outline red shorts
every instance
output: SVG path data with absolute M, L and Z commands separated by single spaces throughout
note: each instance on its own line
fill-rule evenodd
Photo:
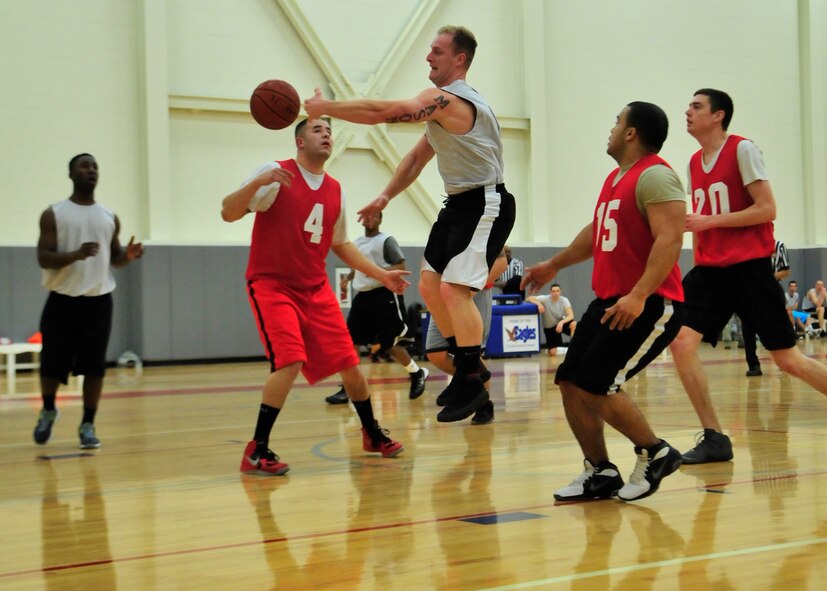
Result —
M 329 284 L 315 291 L 299 291 L 293 290 L 274 280 L 259 279 L 248 281 L 248 295 L 266 355 L 270 362 L 272 371 L 297 362 L 303 363 L 302 372 L 309 383 L 313 384 L 327 377 L 359 364 L 341 309 Z

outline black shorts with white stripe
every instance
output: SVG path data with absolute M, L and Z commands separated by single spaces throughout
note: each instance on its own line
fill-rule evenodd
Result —
M 615 304 L 619 298 L 593 300 L 577 325 L 577 329 L 571 340 L 564 361 L 557 369 L 555 382 L 569 381 L 586 391 L 595 394 L 610 394 L 619 391 L 623 384 L 643 369 L 661 353 L 675 337 L 680 329 L 683 307 L 681 303 L 669 301 L 658 295 L 651 295 L 646 301 L 643 311 L 628 329 L 620 330 L 610 330 L 610 323 L 600 324 L 606 309 Z
M 482 289 L 491 266 L 504 247 L 515 221 L 516 212 L 515 199 L 501 184 L 474 189 L 450 196 L 447 200 L 431 230 L 424 254 L 425 263 L 423 268 L 441 274 L 444 281 L 469 286 L 477 290 Z

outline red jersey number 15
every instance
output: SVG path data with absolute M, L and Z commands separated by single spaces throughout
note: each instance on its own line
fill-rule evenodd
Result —
M 600 204 L 597 210 L 597 229 L 595 238 L 596 244 L 602 251 L 607 252 L 613 251 L 617 245 L 618 235 L 618 227 L 613 215 L 620 207 L 620 199 L 614 199 Z

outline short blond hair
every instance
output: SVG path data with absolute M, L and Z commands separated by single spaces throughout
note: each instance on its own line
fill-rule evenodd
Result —
M 473 32 L 462 26 L 447 25 L 440 28 L 436 34 L 448 34 L 452 35 L 452 45 L 455 55 L 461 53 L 466 55 L 466 68 L 470 66 L 473 60 L 477 46 L 477 42 Z

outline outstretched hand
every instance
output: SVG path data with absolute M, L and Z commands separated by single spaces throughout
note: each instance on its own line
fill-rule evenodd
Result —
M 384 286 L 396 294 L 401 295 L 410 284 L 405 277 L 406 275 L 410 275 L 410 271 L 399 269 L 392 270 L 388 270 L 383 281 Z
M 532 294 L 538 293 L 542 287 L 556 276 L 558 270 L 552 265 L 550 261 L 545 261 L 526 268 L 520 284 L 520 289 Z
M 368 217 L 382 211 L 389 203 L 389 199 L 384 196 L 379 196 L 357 211 L 358 221 L 361 223 Z
M 135 243 L 135 236 L 133 235 L 130 240 L 126 246 L 126 256 L 128 260 L 133 260 L 142 257 L 144 252 L 143 247 L 141 242 Z
M 326 100 L 323 95 L 321 89 L 317 87 L 314 92 L 314 96 L 309 98 L 304 101 L 304 106 L 307 113 L 308 119 L 317 119 L 321 117 L 325 114 L 323 106 Z

